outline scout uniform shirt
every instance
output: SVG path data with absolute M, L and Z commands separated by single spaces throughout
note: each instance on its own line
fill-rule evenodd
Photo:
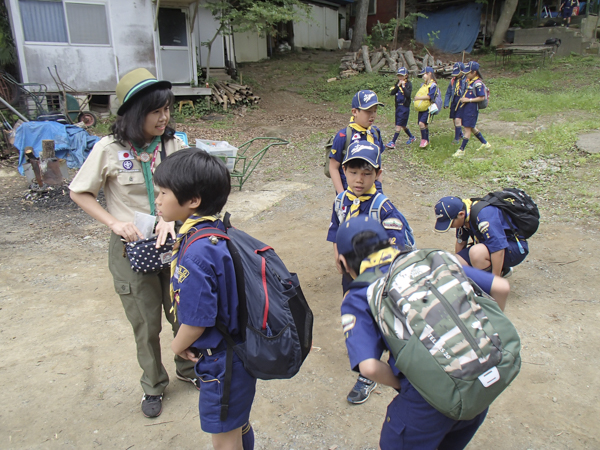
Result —
M 111 135 L 103 138 L 95 145 L 81 168 L 69 186 L 70 190 L 76 193 L 91 193 L 95 198 L 102 187 L 106 198 L 107 211 L 118 220 L 124 222 L 133 222 L 135 211 L 150 214 L 151 212 L 141 162 L 136 159 L 128 142 L 122 145 Z M 186 147 L 184 143 L 178 137 L 164 141 L 164 147 L 167 155 Z M 161 162 L 160 145 L 156 153 L 155 167 Z M 158 188 L 154 186 L 155 196 L 158 195 Z

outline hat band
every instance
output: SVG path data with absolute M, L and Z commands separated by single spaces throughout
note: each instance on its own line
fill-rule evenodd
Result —
M 156 83 L 159 81 L 156 79 L 149 79 L 141 82 L 132 87 L 127 94 L 124 99 L 123 102 L 124 103 L 133 95 L 141 89 L 147 85 Z

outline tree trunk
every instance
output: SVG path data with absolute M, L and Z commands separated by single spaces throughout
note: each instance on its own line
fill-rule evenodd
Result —
M 365 44 L 365 46 L 362 46 L 362 52 L 365 69 L 366 72 L 370 73 L 372 72 L 372 68 L 369 59 L 369 55 L 368 48 Z
M 518 0 L 505 0 L 502 6 L 502 10 L 494 31 L 491 41 L 491 46 L 496 47 L 503 43 L 505 35 L 510 25 L 510 23 L 518 5 Z
M 369 0 L 357 0 L 357 8 L 355 20 L 353 28 L 353 33 L 350 50 L 353 51 L 357 51 L 362 45 L 366 35 L 367 19 L 368 12 Z

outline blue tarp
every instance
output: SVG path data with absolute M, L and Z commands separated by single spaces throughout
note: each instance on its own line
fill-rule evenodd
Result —
M 428 19 L 418 18 L 415 29 L 415 38 L 418 42 L 429 45 L 430 41 L 428 33 L 439 32 L 438 37 L 434 42 L 435 47 L 447 53 L 461 53 L 462 51 L 471 52 L 479 32 L 481 17 L 482 4 L 476 3 L 473 3 L 462 6 L 452 7 L 439 11 L 426 13 Z
M 68 168 L 79 168 L 83 163 L 92 149 L 95 143 L 99 141 L 99 137 L 91 135 L 81 128 L 73 125 L 64 125 L 58 122 L 46 121 L 34 121 L 24 123 L 16 129 L 14 146 L 19 150 L 20 154 L 18 169 L 22 176 L 24 173 L 22 165 L 26 162 L 25 147 L 33 147 L 34 154 L 37 158 L 42 151 L 42 141 L 47 139 L 54 140 L 56 157 L 66 159 Z

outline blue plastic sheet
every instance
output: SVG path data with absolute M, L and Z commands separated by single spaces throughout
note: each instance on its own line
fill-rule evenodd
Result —
M 419 42 L 426 44 L 430 43 L 428 33 L 433 36 L 432 32 L 439 32 L 438 37 L 434 42 L 435 47 L 447 53 L 461 53 L 463 50 L 470 53 L 477 38 L 479 31 L 481 16 L 482 4 L 476 3 L 472 3 L 461 6 L 447 8 L 440 11 L 426 13 L 428 19 L 418 18 L 415 29 L 415 39 Z
M 26 162 L 25 147 L 32 147 L 35 156 L 38 157 L 42 151 L 42 141 L 47 139 L 54 140 L 56 157 L 66 159 L 68 168 L 79 168 L 83 163 L 92 149 L 95 143 L 99 141 L 99 137 L 91 135 L 81 128 L 73 125 L 64 125 L 60 123 L 51 121 L 37 122 L 33 121 L 24 123 L 16 129 L 14 146 L 18 149 L 20 153 L 18 170 L 22 176 L 24 173 L 22 165 Z

